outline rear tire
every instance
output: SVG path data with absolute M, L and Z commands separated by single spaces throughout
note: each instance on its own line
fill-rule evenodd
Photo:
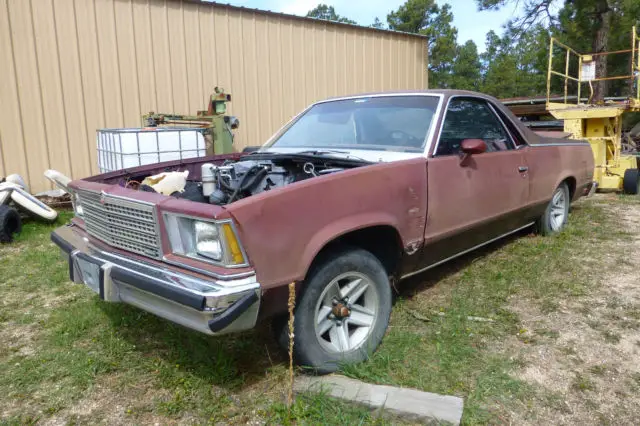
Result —
M 19 213 L 15 209 L 10 207 L 6 205 L 0 205 L 0 243 L 10 243 L 13 239 L 13 235 L 21 231 L 21 219 Z
M 570 202 L 570 194 L 566 182 L 563 182 L 556 188 L 548 205 L 544 213 L 536 222 L 536 231 L 542 235 L 550 235 L 559 232 L 563 229 L 567 222 Z
M 627 169 L 624 174 L 623 183 L 623 191 L 625 194 L 636 195 L 640 192 L 640 170 L 636 169 Z
M 303 293 L 296 303 L 294 329 L 294 359 L 296 363 L 309 368 L 316 374 L 327 374 L 338 370 L 341 365 L 363 362 L 377 349 L 388 327 L 392 304 L 391 288 L 386 270 L 377 258 L 369 252 L 361 249 L 349 249 L 339 252 L 326 260 L 313 270 L 305 281 Z M 275 319 L 273 325 L 278 343 L 288 351 L 288 325 L 286 317 Z

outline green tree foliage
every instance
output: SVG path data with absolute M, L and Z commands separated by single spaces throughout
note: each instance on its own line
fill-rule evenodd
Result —
M 504 35 L 500 38 L 493 30 L 486 35 L 486 50 L 481 56 L 484 74 L 481 91 L 502 98 L 528 96 L 532 97 L 546 94 L 546 77 L 547 57 L 545 52 L 549 42 L 549 33 L 542 25 L 538 25 L 521 35 L 514 42 L 513 28 L 507 28 Z
M 376 16 L 374 21 L 370 26 L 370 27 L 380 29 L 384 29 L 385 27 L 384 23 L 377 17 Z
M 357 24 L 357 22 L 345 17 L 338 15 L 335 10 L 333 6 L 329 6 L 325 4 L 318 4 L 315 8 L 309 11 L 306 16 L 313 18 L 326 20 L 339 22 L 351 24 Z
M 546 91 L 546 80 L 548 49 L 548 41 L 550 34 L 581 53 L 621 50 L 630 48 L 630 31 L 632 26 L 640 24 L 640 0 L 525 0 L 520 2 L 523 11 L 522 16 L 509 23 L 505 35 L 501 41 L 497 60 L 489 60 L 488 56 L 484 58 L 485 72 L 484 90 L 499 97 L 543 95 Z M 629 55 L 597 56 L 597 74 L 611 76 L 628 74 L 630 69 Z M 594 98 L 600 99 L 604 96 L 623 96 L 629 93 L 630 83 L 622 81 L 614 81 L 607 84 L 594 84 L 595 89 Z M 499 8 L 508 5 L 514 6 L 519 0 L 476 0 L 477 6 L 482 10 Z M 553 77 L 552 82 L 552 92 L 561 94 L 564 89 L 562 79 Z M 572 63 L 570 68 L 574 76 L 577 72 L 577 64 Z M 553 58 L 562 67 L 562 58 L 558 55 Z M 560 8 L 557 14 L 552 14 L 552 5 Z M 503 69 L 508 66 L 513 72 Z M 485 54 L 489 55 L 489 44 Z
M 481 89 L 482 73 L 482 68 L 476 44 L 472 40 L 468 40 L 467 42 L 457 47 L 456 54 L 451 68 L 450 87 L 455 89 L 472 90 L 477 91 Z
M 430 87 L 450 87 L 452 66 L 456 55 L 457 47 L 457 30 L 452 24 L 453 18 L 450 5 L 446 4 L 438 6 L 434 0 L 407 0 L 405 4 L 401 5 L 397 10 L 387 15 L 387 21 L 390 29 L 407 32 L 423 34 L 428 37 L 429 62 L 428 66 Z
M 593 17 L 597 12 L 597 0 L 584 0 L 580 2 L 574 2 L 566 1 L 564 7 L 558 12 L 558 23 L 550 29 L 557 38 L 581 53 L 624 50 L 631 48 L 631 27 L 640 25 L 640 0 L 610 0 L 606 1 L 609 10 L 608 15 L 608 33 L 606 37 L 606 45 L 599 45 L 598 34 L 600 22 Z M 630 74 L 630 54 L 620 54 L 618 55 L 607 55 L 606 60 L 602 65 L 602 70 L 597 71 L 599 75 L 618 76 Z M 628 81 L 619 80 L 609 82 L 604 89 L 607 96 L 627 96 L 631 87 Z

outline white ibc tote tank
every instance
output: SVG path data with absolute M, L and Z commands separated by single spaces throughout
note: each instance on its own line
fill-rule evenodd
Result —
M 173 128 L 137 128 L 103 129 L 97 130 L 97 143 L 98 165 L 101 173 L 161 162 L 206 156 L 206 147 L 203 128 Z

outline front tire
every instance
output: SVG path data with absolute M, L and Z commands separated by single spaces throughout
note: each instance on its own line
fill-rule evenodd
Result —
M 542 235 L 550 235 L 561 231 L 567 223 L 570 201 L 570 194 L 566 182 L 563 182 L 556 188 L 548 205 L 543 215 L 536 221 L 536 230 Z
M 336 371 L 340 365 L 358 363 L 367 359 L 378 347 L 388 326 L 392 303 L 391 287 L 386 271 L 378 259 L 369 252 L 361 249 L 347 249 L 339 252 L 323 262 L 311 272 L 305 283 L 302 295 L 299 299 L 295 310 L 294 335 L 294 358 L 298 364 L 313 369 L 314 373 L 325 374 Z M 277 338 L 280 344 L 286 346 L 288 342 L 286 321 L 280 320 L 277 329 Z
M 9 243 L 13 241 L 14 234 L 20 233 L 22 224 L 20 216 L 17 210 L 6 205 L 0 205 L 0 243 Z

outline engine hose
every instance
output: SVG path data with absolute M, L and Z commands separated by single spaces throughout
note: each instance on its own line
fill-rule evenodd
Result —
M 254 166 L 247 172 L 241 181 L 238 186 L 234 191 L 227 202 L 227 204 L 233 202 L 236 198 L 240 191 L 245 191 L 249 189 L 255 185 L 258 181 L 260 179 L 267 173 L 266 169 L 259 166 Z M 247 180 L 255 169 L 259 169 L 248 183 Z

